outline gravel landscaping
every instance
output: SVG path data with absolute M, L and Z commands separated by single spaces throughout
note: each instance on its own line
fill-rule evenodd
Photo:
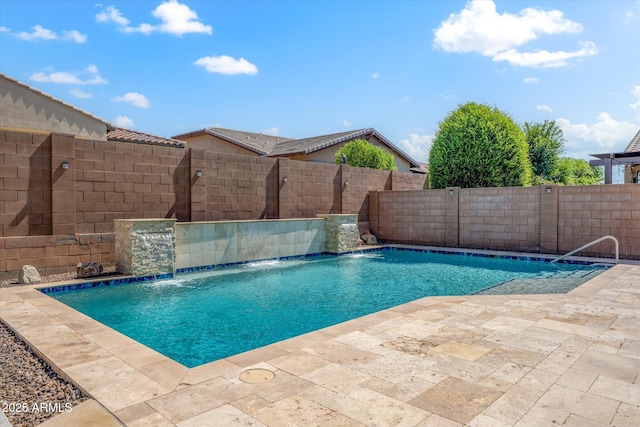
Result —
M 89 399 L 80 390 L 60 377 L 3 323 L 0 322 L 0 378 L 0 401 L 3 412 L 13 426 L 35 426 L 62 412 L 68 412 L 70 408 L 83 401 Z
M 20 339 L 7 325 L 0 321 L 0 385 L 0 403 L 3 412 L 13 427 L 24 426 L 35 426 L 62 412 L 68 412 L 70 408 L 89 398 L 73 385 L 61 378 Z M 40 283 L 49 283 L 77 279 L 76 272 L 44 276 Z M 0 287 L 22 286 L 14 280 L 0 281 Z M 105 269 L 105 276 L 114 274 L 113 270 Z

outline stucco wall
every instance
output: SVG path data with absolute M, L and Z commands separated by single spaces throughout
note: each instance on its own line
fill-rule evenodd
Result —
M 33 91 L 4 77 L 0 76 L 0 119 L 0 128 L 20 129 L 68 134 L 84 138 L 99 140 L 106 140 L 107 125 L 101 121 L 69 106 Z
M 185 141 L 188 148 L 202 149 L 209 152 L 231 154 L 235 154 L 253 156 L 257 156 L 257 153 L 243 148 L 224 140 L 209 134 L 199 134 L 201 135 L 187 136 L 180 136 L 180 140 Z
M 314 162 L 335 164 L 335 156 L 337 151 L 349 141 L 343 143 L 337 144 L 322 150 L 311 153 L 307 155 L 303 154 L 288 157 L 294 160 L 307 161 Z M 410 164 L 389 147 L 385 145 L 373 137 L 370 142 L 374 145 L 384 149 L 390 152 L 394 155 L 394 160 L 398 171 L 403 172 L 410 172 Z

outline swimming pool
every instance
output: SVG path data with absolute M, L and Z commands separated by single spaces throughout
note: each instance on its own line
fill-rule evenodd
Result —
M 399 250 L 378 250 L 378 251 L 339 256 L 322 255 L 300 259 L 258 262 L 181 275 L 171 279 L 130 283 L 119 286 L 98 286 L 93 288 L 69 291 L 44 290 L 51 296 L 118 331 L 189 367 L 193 367 L 378 311 L 427 296 L 470 294 L 518 279 L 536 279 L 588 275 L 600 267 L 569 264 L 554 264 L 505 258 L 470 256 Z

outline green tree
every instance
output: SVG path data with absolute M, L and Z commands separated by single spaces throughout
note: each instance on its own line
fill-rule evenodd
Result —
M 590 166 L 586 160 L 566 157 L 560 157 L 557 163 L 557 166 L 550 178 L 552 182 L 565 185 L 587 185 L 600 184 L 603 179 L 603 172 L 601 168 Z
M 337 164 L 342 164 L 342 155 L 345 154 L 347 164 L 351 166 L 362 167 L 384 170 L 396 170 L 397 168 L 395 164 L 394 157 L 391 153 L 379 147 L 373 145 L 367 141 L 362 139 L 357 139 L 347 143 L 336 152 L 335 160 Z
M 506 114 L 494 107 L 470 102 L 461 106 L 450 114 L 441 122 L 429 154 L 430 179 L 432 188 L 443 188 L 449 186 L 459 186 L 464 188 L 485 187 L 520 186 L 530 185 L 532 172 L 528 154 L 528 147 L 523 133 L 519 126 Z
M 564 135 L 562 129 L 556 125 L 555 121 L 550 121 L 546 120 L 542 123 L 524 123 L 523 129 L 528 146 L 528 153 L 532 166 L 534 175 L 541 181 L 550 180 L 557 167 L 558 161 L 564 150 Z

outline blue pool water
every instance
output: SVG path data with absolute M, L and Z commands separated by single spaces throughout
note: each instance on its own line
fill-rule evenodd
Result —
M 566 276 L 594 270 L 588 266 L 484 257 L 392 250 L 342 256 L 318 256 L 301 259 L 258 262 L 181 275 L 171 279 L 50 293 L 51 296 L 122 333 L 189 367 L 193 367 L 427 296 L 470 294 L 511 280 Z

